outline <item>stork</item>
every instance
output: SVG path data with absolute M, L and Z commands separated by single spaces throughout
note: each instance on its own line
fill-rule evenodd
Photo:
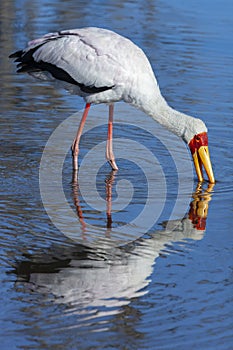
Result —
M 79 96 L 83 97 L 86 103 L 85 107 L 76 136 L 72 145 L 73 163 L 74 170 L 78 169 L 79 142 L 91 104 L 105 103 L 109 105 L 108 130 L 106 149 L 106 157 L 114 171 L 118 169 L 113 152 L 112 143 L 114 103 L 123 100 L 144 112 L 173 133 L 180 137 L 189 145 L 199 182 L 203 181 L 203 166 L 211 184 L 215 182 L 209 154 L 208 145 L 207 127 L 203 121 L 180 112 L 170 107 L 162 96 L 156 79 L 148 59 L 142 50 L 130 40 L 110 30 L 92 27 L 78 29 L 65 30 L 47 34 L 29 42 L 27 47 L 10 55 L 18 64 L 18 72 L 26 72 L 37 78 L 42 79 L 57 81 L 63 86 Z

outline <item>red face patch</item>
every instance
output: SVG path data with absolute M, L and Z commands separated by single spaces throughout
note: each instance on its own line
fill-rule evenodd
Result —
M 189 147 L 191 151 L 192 155 L 193 154 L 202 146 L 208 146 L 208 136 L 206 132 L 204 132 L 199 134 L 198 134 L 193 137 L 193 138 L 189 143 Z

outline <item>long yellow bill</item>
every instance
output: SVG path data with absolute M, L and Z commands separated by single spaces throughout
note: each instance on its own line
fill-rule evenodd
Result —
M 215 183 L 215 181 L 211 163 L 210 158 L 208 146 L 200 146 L 193 154 L 193 158 L 194 164 L 198 179 L 199 182 L 202 182 L 204 180 L 203 177 L 202 165 L 203 165 L 207 175 L 210 183 Z

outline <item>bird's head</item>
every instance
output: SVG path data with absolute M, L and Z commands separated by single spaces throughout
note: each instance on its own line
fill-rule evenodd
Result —
M 215 183 L 215 181 L 211 163 L 208 146 L 208 139 L 207 130 L 206 126 L 203 121 L 199 119 L 193 118 L 191 125 L 191 128 L 189 128 L 187 138 L 186 140 L 188 144 L 193 158 L 194 164 L 198 179 L 199 182 L 203 181 L 203 167 L 204 167 L 210 183 Z

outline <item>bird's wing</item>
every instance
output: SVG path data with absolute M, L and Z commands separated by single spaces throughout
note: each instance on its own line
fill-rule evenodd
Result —
M 112 32 L 93 28 L 85 29 L 65 31 L 48 34 L 43 37 L 30 42 L 25 54 L 31 54 L 34 61 L 41 64 L 42 69 L 46 70 L 42 63 L 47 63 L 52 70 L 51 66 L 57 67 L 65 72 L 78 83 L 86 87 L 102 88 L 106 87 L 110 88 L 124 81 L 127 74 L 124 64 L 125 56 L 120 61 L 119 51 L 122 47 L 122 37 Z M 125 39 L 124 45 L 131 41 Z

